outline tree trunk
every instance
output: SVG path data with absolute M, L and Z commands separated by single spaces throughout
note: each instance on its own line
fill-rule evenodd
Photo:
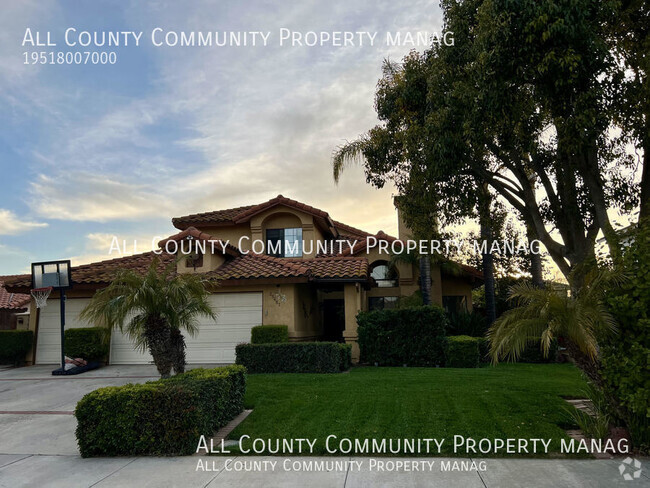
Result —
M 431 265 L 429 257 L 425 256 L 419 258 L 420 283 L 420 287 L 422 296 L 423 304 L 426 305 L 431 305 Z
M 164 320 L 159 317 L 150 319 L 145 326 L 144 336 L 148 349 L 151 354 L 158 371 L 162 378 L 166 378 L 170 377 L 172 366 L 172 359 L 170 353 L 170 342 L 171 332 L 170 328 Z
M 179 329 L 175 328 L 171 330 L 170 341 L 170 351 L 172 359 L 172 364 L 175 374 L 184 373 L 186 364 L 186 346 L 184 337 Z
M 486 251 L 482 256 L 482 262 L 484 282 L 486 310 L 486 314 L 488 326 L 492 325 L 496 319 L 495 277 L 494 276 L 494 257 L 490 251 L 493 241 L 493 234 L 491 224 L 491 197 L 487 185 L 484 185 L 481 193 L 479 197 L 479 215 L 481 239 L 487 244 L 485 247 Z
M 602 390 L 603 388 L 603 381 L 599 369 L 599 365 L 585 354 L 580 349 L 575 343 L 567 339 L 565 342 L 566 352 L 573 363 L 583 372 L 590 382 L 591 382 L 598 388 Z
M 544 288 L 543 269 L 541 255 L 537 253 L 531 252 L 530 255 L 530 271 L 531 273 L 533 286 L 540 288 Z M 527 236 L 529 247 L 533 241 L 536 240 L 534 232 L 528 225 L 527 228 Z

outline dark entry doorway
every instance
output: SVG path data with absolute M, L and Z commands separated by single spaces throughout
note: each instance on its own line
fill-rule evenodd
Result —
M 325 299 L 323 302 L 323 318 L 324 322 L 323 327 L 323 340 L 335 342 L 344 342 L 343 336 L 343 332 L 345 328 L 345 305 L 343 299 Z

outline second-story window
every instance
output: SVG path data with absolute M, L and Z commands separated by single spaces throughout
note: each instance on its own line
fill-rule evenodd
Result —
M 285 229 L 267 229 L 266 234 L 266 246 L 267 254 L 276 257 L 302 257 L 302 228 L 289 228 Z

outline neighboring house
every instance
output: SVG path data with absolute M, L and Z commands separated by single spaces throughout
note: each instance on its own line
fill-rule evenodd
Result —
M 375 249 L 367 250 L 367 244 L 373 238 L 391 240 L 397 239 L 381 232 L 372 234 L 333 220 L 326 211 L 280 196 L 260 204 L 184 216 L 171 220 L 179 232 L 159 242 L 161 249 L 189 248 L 197 243 L 215 242 L 214 246 L 206 245 L 206 253 L 196 252 L 176 260 L 177 273 L 197 273 L 220 282 L 213 289 L 210 299 L 219 316 L 217 321 L 202 320 L 197 337 L 187 337 L 187 356 L 190 363 L 215 362 L 233 362 L 235 344 L 250 341 L 250 327 L 261 324 L 287 324 L 292 341 L 329 340 L 353 343 L 353 356 L 358 359 L 356 314 L 362 310 L 394 307 L 399 297 L 411 295 L 418 290 L 418 267 L 412 264 L 398 264 L 394 270 L 389 265 L 390 256 Z M 76 317 L 95 291 L 107 285 L 118 268 L 146 269 L 155 255 L 150 252 L 71 268 L 73 287 L 67 293 L 67 327 L 83 326 Z M 432 266 L 432 302 L 450 307 L 471 309 L 471 289 L 481 283 L 481 274 L 473 267 L 456 265 L 451 273 L 447 267 Z M 51 305 L 40 311 L 40 319 L 34 314 L 30 326 L 37 333 L 36 363 L 57 362 L 59 342 L 58 311 L 56 293 L 49 300 Z M 128 338 L 118 332 L 113 334 L 110 361 L 123 364 L 149 362 L 150 355 L 134 350 Z M 11 290 L 27 292 L 30 285 L 29 276 L 11 280 Z M 257 242 L 271 243 L 271 255 L 253 253 L 250 246 Z M 160 267 L 173 263 L 177 257 L 163 252 Z M 357 242 L 352 250 L 344 241 Z M 400 233 L 408 231 L 400 221 Z M 328 244 L 328 252 L 323 252 L 324 244 Z
M 26 316 L 30 303 L 31 295 L 25 294 L 10 293 L 6 290 L 2 281 L 0 279 L 0 330 L 8 330 L 26 327 L 28 320 Z

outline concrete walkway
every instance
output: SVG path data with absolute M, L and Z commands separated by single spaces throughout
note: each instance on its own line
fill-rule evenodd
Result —
M 149 381 L 158 377 L 154 366 L 111 366 L 73 377 L 51 377 L 52 365 L 0 370 L 0 488 L 49 487 L 81 488 L 86 487 L 274 487 L 376 487 L 380 486 L 473 487 L 650 487 L 650 459 L 641 459 L 642 469 L 639 478 L 627 482 L 619 472 L 620 460 L 562 460 L 406 458 L 229 457 L 104 458 L 82 459 L 78 454 L 75 435 L 76 422 L 72 413 L 77 402 L 85 394 L 99 387 Z M 629 466 L 625 472 L 633 473 Z
M 77 456 L 19 455 L 2 454 L 0 458 L 0 487 L 7 488 L 29 487 L 102 487 L 181 487 L 185 488 L 200 487 L 343 487 L 347 488 L 392 486 L 399 487 L 460 487 L 465 488 L 506 487 L 591 487 L 649 487 L 648 460 L 644 461 L 641 478 L 626 481 L 619 472 L 619 460 L 514 460 L 492 459 L 484 460 L 484 471 L 441 471 L 445 461 L 471 464 L 469 459 L 427 458 L 395 458 L 249 457 L 227 458 L 217 457 L 111 458 L 83 459 Z M 413 461 L 425 471 L 392 470 L 391 461 Z M 384 471 L 379 471 L 376 464 L 371 469 L 373 463 L 384 463 Z M 338 462 L 341 466 L 327 466 L 327 462 L 332 463 Z M 203 468 L 197 470 L 200 461 Z

